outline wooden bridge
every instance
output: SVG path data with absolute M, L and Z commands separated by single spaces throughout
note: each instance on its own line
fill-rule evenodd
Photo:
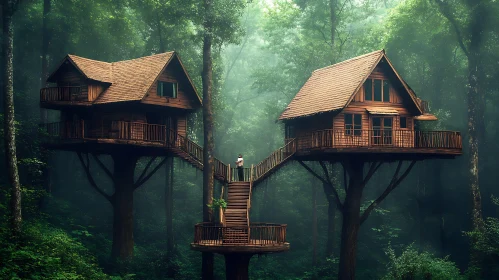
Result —
M 238 178 L 236 168 L 215 158 L 214 163 L 214 177 L 223 184 L 228 184 L 227 194 L 222 193 L 221 197 L 227 199 L 227 209 L 219 211 L 219 223 L 203 223 L 195 225 L 195 236 L 193 248 L 199 250 L 220 250 L 230 245 L 232 249 L 242 247 L 255 252 L 265 252 L 289 250 L 289 243 L 285 242 L 286 225 L 266 224 L 251 224 L 249 218 L 252 190 L 256 185 L 270 176 L 292 159 L 303 160 L 312 153 L 337 153 L 347 150 L 349 154 L 353 151 L 374 153 L 397 153 L 420 152 L 459 155 L 463 149 L 460 132 L 442 131 L 383 131 L 379 130 L 353 132 L 347 136 L 344 130 L 320 130 L 292 139 L 287 139 L 285 145 L 272 153 L 258 164 L 243 169 L 243 178 Z M 43 130 L 54 145 L 93 142 L 116 144 L 131 144 L 157 148 L 168 151 L 172 154 L 188 162 L 196 168 L 203 170 L 203 148 L 193 141 L 161 125 L 118 121 L 112 122 L 110 126 L 89 126 L 83 122 L 62 122 L 43 125 Z

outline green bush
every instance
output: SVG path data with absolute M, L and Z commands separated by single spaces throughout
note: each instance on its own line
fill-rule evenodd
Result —
M 0 234 L 0 242 L 3 246 L 0 249 L 0 259 L 2 260 L 0 268 L 0 279 L 84 279 L 88 280 L 97 279 L 111 279 L 108 275 L 104 274 L 97 264 L 95 259 L 80 242 L 63 231 L 52 227 L 44 222 L 37 221 L 25 225 L 21 236 L 14 240 L 10 238 L 9 233 L 3 225 Z
M 420 253 L 410 245 L 400 256 L 397 256 L 392 248 L 387 249 L 387 254 L 390 260 L 388 267 L 388 273 L 382 280 L 417 280 L 421 279 L 444 280 L 452 279 L 455 280 L 466 279 L 460 272 L 456 265 L 451 261 L 446 258 L 437 258 L 427 252 Z

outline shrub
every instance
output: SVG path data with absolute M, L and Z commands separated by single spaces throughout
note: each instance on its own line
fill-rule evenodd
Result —
M 382 280 L 390 280 L 394 279 L 401 280 L 416 280 L 421 279 L 444 280 L 452 279 L 455 280 L 466 279 L 461 274 L 454 262 L 449 261 L 447 257 L 443 258 L 437 258 L 427 252 L 420 253 L 410 245 L 400 256 L 396 256 L 394 251 L 391 247 L 386 252 L 390 260 L 388 267 L 388 273 Z

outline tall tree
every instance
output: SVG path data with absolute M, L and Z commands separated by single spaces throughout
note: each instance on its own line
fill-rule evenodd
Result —
M 51 5 L 52 0 L 43 0 L 43 9 L 42 30 L 41 59 L 42 61 L 41 66 L 40 87 L 42 88 L 46 86 L 46 80 L 49 74 L 48 72 L 49 64 L 49 48 L 52 34 L 48 27 L 49 15 L 51 11 Z M 49 154 L 48 150 L 42 148 L 41 153 L 41 160 L 46 163 L 46 164 L 42 171 L 43 175 L 43 186 L 48 193 L 52 192 L 51 191 L 50 166 L 48 162 L 49 158 Z M 40 117 L 41 123 L 48 123 L 48 113 L 46 109 L 40 107 Z
M 2 0 L 2 6 L 3 30 L 2 37 L 2 72 L 4 99 L 4 127 L 5 147 L 7 166 L 7 170 L 9 181 L 11 188 L 11 202 L 10 206 L 11 216 L 11 224 L 14 234 L 20 233 L 21 228 L 22 219 L 21 206 L 21 188 L 19 179 L 16 150 L 15 119 L 14 109 L 13 68 L 13 53 L 14 49 L 13 44 L 14 34 L 13 21 L 13 17 L 19 5 L 20 0 Z
M 212 58 L 213 22 L 213 6 L 211 0 L 204 0 L 204 20 L 203 25 L 204 29 L 203 40 L 203 69 L 202 73 L 203 93 L 203 118 L 204 138 L 203 161 L 203 222 L 213 222 L 213 210 L 208 206 L 213 203 L 214 183 L 214 164 L 213 151 L 214 147 L 213 138 L 213 123 L 212 100 L 213 71 Z M 202 279 L 209 280 L 214 278 L 213 271 L 214 261 L 214 257 L 212 253 L 202 252 Z
M 450 4 L 446 1 L 439 0 L 435 0 L 441 13 L 450 23 L 455 32 L 458 43 L 467 60 L 468 68 L 468 87 L 467 91 L 468 113 L 468 125 L 469 175 L 469 181 L 472 197 L 472 221 L 474 230 L 478 232 L 483 232 L 484 228 L 484 223 L 482 213 L 482 206 L 480 189 L 479 172 L 480 147 L 484 140 L 485 126 L 485 92 L 481 89 L 483 76 L 484 77 L 481 52 L 483 46 L 486 21 L 489 17 L 486 5 L 487 1 L 479 0 L 464 0 L 465 10 L 469 11 L 466 22 L 466 26 L 462 27 L 458 19 L 455 15 L 457 7 Z M 473 249 L 472 258 L 472 263 L 480 267 L 480 252 Z

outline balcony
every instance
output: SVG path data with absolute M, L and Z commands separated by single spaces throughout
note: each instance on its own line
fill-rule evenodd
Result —
M 194 241 L 191 245 L 192 249 L 200 251 L 221 253 L 228 252 L 268 253 L 285 251 L 289 250 L 289 244 L 286 240 L 286 229 L 287 225 L 266 223 L 253 223 L 246 227 L 226 227 L 221 224 L 215 223 L 200 223 L 195 225 L 194 237 Z
M 86 94 L 83 93 L 81 86 L 63 86 L 61 87 L 52 87 L 42 88 L 40 91 L 40 102 L 73 102 L 86 101 Z
M 390 153 L 395 154 L 400 153 L 439 154 L 458 155 L 462 154 L 462 138 L 460 132 L 450 131 L 425 131 L 380 129 L 370 130 L 358 130 L 333 129 L 316 131 L 295 138 L 297 155 L 303 154 L 331 152 L 333 153 L 337 152 L 346 153 L 350 152 L 375 153 Z

